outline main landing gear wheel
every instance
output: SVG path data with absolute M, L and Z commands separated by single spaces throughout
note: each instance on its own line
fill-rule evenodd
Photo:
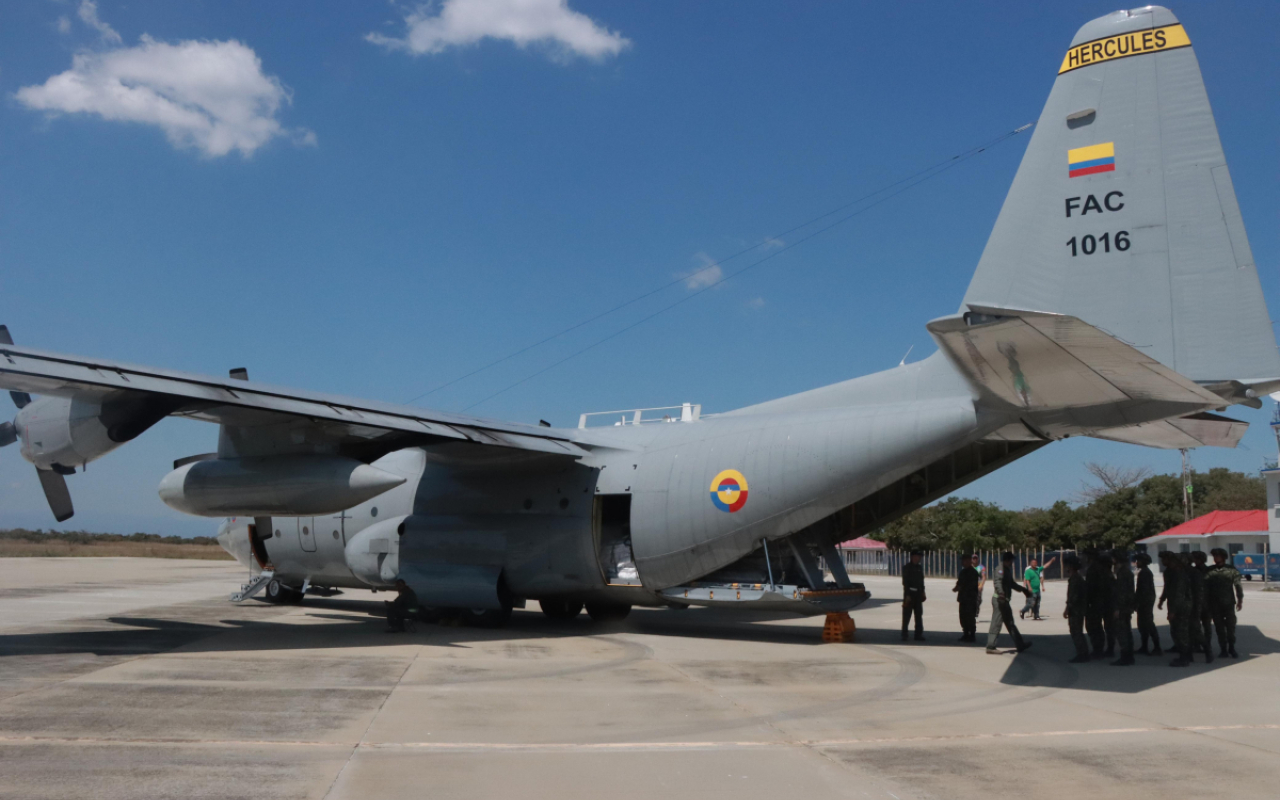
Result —
M 273 579 L 267 585 L 264 591 L 265 597 L 269 602 L 278 604 L 293 603 L 300 603 L 303 597 L 302 593 L 285 585 L 277 579 Z
M 493 629 L 503 627 L 509 620 L 513 609 L 509 606 L 505 606 L 500 609 L 467 609 L 460 612 L 461 617 L 465 624 L 473 627 Z
M 578 616 L 583 607 L 582 602 L 557 599 L 545 599 L 538 602 L 544 614 L 549 618 L 555 620 L 570 620 Z
M 586 611 L 594 622 L 606 622 L 622 620 L 628 616 L 631 611 L 632 606 L 628 604 L 604 603 L 586 603 Z

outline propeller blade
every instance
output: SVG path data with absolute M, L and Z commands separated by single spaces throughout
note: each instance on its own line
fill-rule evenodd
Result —
M 17 439 L 16 430 L 12 422 L 0 423 L 0 448 L 14 443 Z
M 71 518 L 74 513 L 72 502 L 64 476 L 53 471 L 37 469 L 36 471 L 45 495 L 56 521 L 61 522 Z

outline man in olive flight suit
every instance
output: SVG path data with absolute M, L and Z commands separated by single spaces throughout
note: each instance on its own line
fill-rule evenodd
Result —
M 1134 574 L 1131 567 L 1128 552 L 1124 550 L 1113 551 L 1114 573 L 1112 584 L 1113 590 L 1113 624 L 1114 636 L 1120 650 L 1120 658 L 1112 663 L 1113 666 L 1127 666 L 1135 663 L 1132 630 L 1132 618 L 1136 605 Z
M 992 620 L 989 629 L 986 650 L 987 654 L 999 654 L 996 644 L 1002 626 L 1006 627 L 1013 639 L 1016 650 L 1019 654 L 1030 647 L 1032 643 L 1025 641 L 1018 630 L 1014 621 L 1010 601 L 1011 596 L 1014 590 L 1030 597 L 1030 591 L 1022 585 L 1015 571 L 1015 555 L 1009 551 L 1002 554 L 1000 572 L 993 596 Z
M 1085 663 L 1091 661 L 1089 640 L 1084 631 L 1085 618 L 1087 613 L 1087 591 L 1085 579 L 1081 573 L 1081 564 L 1079 558 L 1073 555 L 1068 555 L 1062 560 L 1068 576 L 1066 603 L 1063 615 L 1068 621 L 1071 640 L 1076 650 L 1076 656 L 1068 661 L 1071 663 Z
M 1158 656 L 1163 655 L 1158 632 L 1154 619 L 1154 609 L 1157 599 L 1153 574 L 1149 566 L 1152 560 L 1146 552 L 1137 555 L 1135 560 L 1139 567 L 1137 575 L 1136 598 L 1137 623 L 1141 641 L 1141 646 L 1137 653 Z M 1151 649 L 1147 649 L 1150 641 Z
M 1191 662 L 1190 619 L 1193 607 L 1187 571 L 1178 555 L 1170 551 L 1164 551 L 1159 554 L 1164 570 L 1164 588 L 1157 607 L 1162 608 L 1168 603 L 1168 619 L 1173 640 L 1172 648 L 1179 656 L 1169 664 L 1176 667 L 1187 667 Z
M 980 575 L 973 565 L 973 555 L 964 556 L 958 578 L 953 590 L 957 595 L 959 619 L 963 633 L 959 640 L 963 642 L 976 642 L 976 631 L 978 608 L 980 600 L 979 589 Z
M 1219 643 L 1221 656 L 1239 657 L 1236 647 L 1236 612 L 1242 609 L 1243 595 L 1240 572 L 1228 561 L 1228 552 L 1221 548 L 1214 548 L 1211 552 L 1215 562 L 1206 575 L 1206 598 L 1208 607 L 1213 617 Z
M 922 618 L 923 603 L 926 599 L 924 573 L 921 561 L 923 555 L 922 551 L 911 551 L 909 562 L 903 565 L 902 582 L 904 594 L 901 639 L 906 642 L 908 635 L 908 625 L 913 614 L 915 618 L 915 627 L 914 640 L 921 641 L 925 640 Z

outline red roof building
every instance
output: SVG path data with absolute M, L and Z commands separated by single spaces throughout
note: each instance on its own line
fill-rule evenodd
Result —
M 1171 550 L 1176 552 L 1207 551 L 1217 547 L 1222 547 L 1232 554 L 1238 552 L 1261 553 L 1266 552 L 1269 539 L 1269 519 L 1267 510 L 1248 510 L 1244 511 L 1214 511 L 1183 523 L 1156 535 L 1138 541 L 1137 543 L 1157 552 Z
M 843 542 L 838 545 L 839 549 L 846 550 L 887 550 L 887 546 L 885 543 L 871 539 L 866 536 L 862 536 L 855 539 Z

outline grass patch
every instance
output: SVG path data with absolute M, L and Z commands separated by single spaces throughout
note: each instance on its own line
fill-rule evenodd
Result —
M 221 560 L 233 560 L 212 537 L 200 537 L 186 538 L 145 533 L 125 534 L 106 534 L 77 531 L 66 532 L 20 529 L 0 530 L 0 557 L 134 557 Z

